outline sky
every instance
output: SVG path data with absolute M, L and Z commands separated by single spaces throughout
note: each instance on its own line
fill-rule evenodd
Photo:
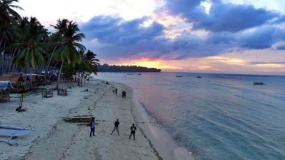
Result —
M 272 74 L 285 75 L 285 0 L 142 0 L 83 0 L 79 1 L 71 0 L 19 0 L 19 2 L 14 4 L 23 7 L 24 11 L 16 10 L 22 16 L 35 17 L 52 32 L 55 30 L 50 25 L 55 25 L 57 20 L 65 18 L 73 21 L 77 23 L 81 33 L 85 33 L 85 39 L 81 42 L 88 49 L 96 53 L 101 64 L 106 63 L 110 65 L 132 65 L 159 68 L 164 72 L 191 72 L 249 74 Z

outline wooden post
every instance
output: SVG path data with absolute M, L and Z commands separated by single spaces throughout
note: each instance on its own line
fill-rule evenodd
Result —
M 22 108 L 23 98 L 23 94 L 21 94 L 21 96 L 19 106 L 20 110 Z

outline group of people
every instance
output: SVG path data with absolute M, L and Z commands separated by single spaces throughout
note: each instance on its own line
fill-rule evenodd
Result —
M 118 89 L 114 87 L 112 89 L 113 93 L 117 95 L 117 93 Z M 126 91 L 123 90 L 122 93 L 122 98 L 126 98 Z
M 93 116 L 92 119 L 90 123 L 90 127 L 91 129 L 90 134 L 90 138 L 92 135 L 95 136 L 95 119 Z M 116 132 L 117 130 L 118 135 L 120 135 L 119 132 L 119 125 L 120 123 L 118 118 L 114 123 L 114 128 L 112 132 L 111 131 L 111 136 L 115 130 Z M 135 134 L 136 128 L 135 124 L 131 124 L 133 125 L 130 127 L 131 132 L 130 133 L 129 139 L 133 136 L 134 141 L 135 139 Z
M 114 88 L 112 88 L 113 92 L 113 93 L 117 94 L 117 90 L 118 92 L 117 88 L 112 87 Z

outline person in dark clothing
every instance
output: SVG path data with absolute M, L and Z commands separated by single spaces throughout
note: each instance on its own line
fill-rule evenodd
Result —
M 135 134 L 136 128 L 135 124 L 133 124 L 130 129 L 131 129 L 131 132 L 129 138 L 130 139 L 133 134 L 133 136 L 135 141 Z
M 120 135 L 119 128 L 119 123 L 120 125 L 119 119 L 117 119 L 114 124 L 114 128 L 111 134 L 112 135 L 115 130 L 119 133 L 117 134 Z
M 115 92 L 116 96 L 117 95 L 117 91 L 118 91 L 116 87 Z
M 122 98 L 125 98 L 126 96 L 126 92 L 124 91 L 122 91 Z
M 91 127 L 90 136 L 90 138 L 93 132 L 93 136 L 95 136 L 94 131 L 95 133 L 95 119 L 93 116 L 92 119 L 90 123 L 90 129 Z
M 119 128 L 118 127 L 120 123 L 118 119 L 117 119 L 114 124 L 114 128 L 111 134 L 112 136 L 112 133 L 116 130 L 118 133 L 119 136 Z

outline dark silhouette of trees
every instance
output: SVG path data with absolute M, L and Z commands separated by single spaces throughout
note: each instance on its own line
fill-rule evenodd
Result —
M 144 67 L 140 66 L 120 66 L 104 64 L 103 65 L 99 65 L 97 66 L 98 70 L 98 72 L 161 72 L 161 69 L 151 68 Z

